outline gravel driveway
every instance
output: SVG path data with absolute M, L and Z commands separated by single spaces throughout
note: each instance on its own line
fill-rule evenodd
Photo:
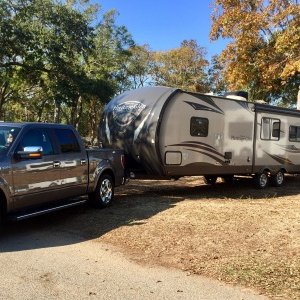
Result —
M 223 284 L 219 282 L 202 277 L 191 275 L 185 272 L 178 270 L 154 267 L 147 267 L 139 265 L 128 260 L 115 249 L 94 239 L 88 239 L 82 236 L 80 229 L 80 224 L 73 226 L 80 218 L 81 212 L 85 210 L 85 217 L 92 211 L 83 206 L 22 222 L 9 224 L 0 237 L 0 299 L 152 299 L 267 299 L 248 290 Z M 103 211 L 96 211 L 100 218 Z

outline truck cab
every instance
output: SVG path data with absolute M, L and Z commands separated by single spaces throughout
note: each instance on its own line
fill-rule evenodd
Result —
M 69 201 L 69 199 L 87 194 L 89 195 L 90 202 L 102 207 L 107 206 L 112 201 L 114 187 L 124 183 L 124 168 L 121 150 L 106 149 L 86 150 L 78 133 L 72 126 L 56 124 L 32 123 L 0 123 L 0 180 L 1 208 L 2 214 L 28 215 L 27 211 L 47 211 L 46 207 L 52 210 L 60 207 L 77 204 L 76 200 Z M 101 186 L 103 177 L 107 178 L 105 184 Z

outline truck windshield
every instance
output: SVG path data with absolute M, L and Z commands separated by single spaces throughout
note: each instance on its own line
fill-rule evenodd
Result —
M 20 130 L 21 129 L 17 127 L 5 126 L 1 126 L 0 124 L 0 154 L 2 154 L 6 153 L 13 143 L 16 138 L 16 137 Z

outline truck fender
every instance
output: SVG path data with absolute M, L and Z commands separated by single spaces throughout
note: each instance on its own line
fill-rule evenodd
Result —
M 109 161 L 110 160 L 102 160 L 97 166 L 94 172 L 95 173 L 91 175 L 94 179 L 93 183 L 92 181 L 91 184 L 90 191 L 88 192 L 93 192 L 95 191 L 99 180 L 102 174 L 106 173 L 112 176 L 113 180 L 115 180 L 115 174 L 113 169 Z
M 12 197 L 12 193 L 10 189 L 9 185 L 1 176 L 0 179 L 0 202 L 3 201 L 3 203 L 1 203 L 2 206 L 3 204 L 7 212 L 13 210 L 13 201 L 11 201 Z

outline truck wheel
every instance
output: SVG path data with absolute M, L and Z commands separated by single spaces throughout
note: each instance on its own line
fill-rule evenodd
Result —
M 111 176 L 107 174 L 103 174 L 100 178 L 96 188 L 95 192 L 89 195 L 89 201 L 94 207 L 99 208 L 104 208 L 110 205 L 113 199 L 114 195 L 114 182 Z
M 0 201 L 0 233 L 3 229 L 5 216 L 4 213 L 4 209 L 2 205 L 1 200 Z
M 279 187 L 283 185 L 285 180 L 284 174 L 282 170 L 279 170 L 275 175 L 271 177 L 271 182 L 273 186 Z
M 254 183 L 257 188 L 261 189 L 265 188 L 268 184 L 269 180 L 268 173 L 266 172 L 261 172 L 263 173 L 259 173 L 254 176 Z
M 213 185 L 216 183 L 217 177 L 218 176 L 204 176 L 204 181 L 206 184 Z

